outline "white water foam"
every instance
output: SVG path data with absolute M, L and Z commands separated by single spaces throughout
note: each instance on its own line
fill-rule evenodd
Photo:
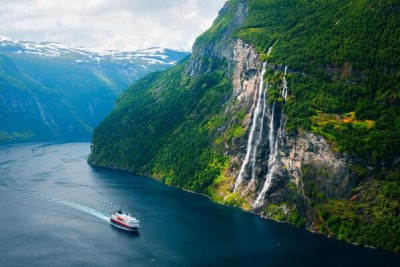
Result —
M 257 148 L 261 141 L 262 136 L 266 105 L 266 91 L 268 88 L 268 84 L 266 90 L 264 90 L 263 96 L 261 99 L 261 96 L 264 85 L 264 77 L 266 70 L 267 64 L 267 60 L 263 65 L 262 71 L 260 75 L 260 84 L 257 103 L 253 116 L 252 124 L 247 145 L 246 151 L 246 155 L 241 167 L 238 177 L 235 182 L 234 189 L 234 193 L 241 184 L 242 184 L 243 180 L 243 175 L 246 167 L 249 162 L 250 155 L 253 155 L 251 160 L 252 164 L 251 183 L 250 181 L 249 186 L 255 181 L 255 165 L 257 152 Z M 263 101 L 263 110 L 261 120 L 260 131 L 257 139 L 255 144 L 253 146 L 253 140 L 256 127 L 260 111 L 260 104 L 262 98 Z M 272 52 L 273 46 L 268 48 L 267 56 L 270 56 L 271 52 Z
M 106 213 L 92 208 L 84 205 L 73 202 L 62 200 L 59 199 L 46 196 L 36 191 L 32 190 L 28 190 L 21 187 L 17 185 L 13 185 L 9 183 L 5 183 L 6 186 L 15 190 L 19 192 L 31 195 L 33 197 L 51 202 L 64 205 L 81 211 L 94 216 L 103 221 L 109 222 L 109 215 Z
M 267 84 L 263 94 L 263 100 L 262 98 L 263 104 L 263 110 L 261 118 L 261 123 L 259 132 L 254 149 L 252 155 L 252 160 L 251 158 L 252 166 L 252 172 L 251 181 L 249 185 L 253 184 L 255 181 L 255 173 L 256 165 L 255 167 L 256 162 L 257 150 L 259 145 L 260 145 L 262 138 L 263 135 L 264 121 L 266 110 L 266 94 L 268 90 L 268 86 L 270 86 Z
M 262 203 L 264 199 L 265 195 L 265 194 L 268 190 L 271 184 L 273 175 L 275 171 L 276 167 L 276 163 L 278 152 L 278 143 L 276 135 L 275 137 L 274 122 L 275 102 L 274 102 L 271 109 L 270 129 L 269 136 L 269 140 L 270 152 L 268 162 L 268 170 L 264 184 L 262 190 L 254 203 L 254 207 L 259 207 Z
M 285 69 L 283 79 L 283 85 L 282 96 L 286 102 L 287 96 L 287 82 L 286 78 L 287 72 L 287 66 L 285 66 Z
M 261 104 L 262 92 L 264 85 L 264 75 L 266 71 L 266 67 L 267 63 L 265 62 L 264 61 L 262 70 L 260 76 L 260 84 L 258 93 L 258 97 L 256 107 L 253 113 L 253 118 L 247 145 L 245 158 L 243 162 L 237 179 L 236 180 L 234 187 L 234 191 L 238 190 L 237 189 L 241 184 L 243 180 L 243 177 L 244 171 L 249 161 L 252 149 L 254 149 L 253 141 L 256 127 L 258 118 L 261 111 L 260 104 Z
M 90 207 L 86 206 L 76 203 L 67 201 L 59 200 L 55 200 L 54 202 L 58 203 L 63 204 L 72 208 L 82 211 L 86 213 L 94 216 L 104 221 L 109 222 L 109 215 L 105 213 L 94 209 Z

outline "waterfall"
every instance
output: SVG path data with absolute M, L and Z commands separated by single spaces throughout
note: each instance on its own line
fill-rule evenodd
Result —
M 59 129 L 58 128 L 54 120 L 51 115 L 47 112 L 46 111 L 39 101 L 35 95 L 34 97 L 33 97 L 38 108 L 41 116 L 42 120 L 51 131 L 53 134 L 57 133 Z
M 264 91 L 262 100 L 263 102 L 263 110 L 261 118 L 261 122 L 259 134 L 252 154 L 252 160 L 251 158 L 252 166 L 252 170 L 251 183 L 253 183 L 255 179 L 255 166 L 257 153 L 257 149 L 259 145 L 261 142 L 263 134 L 264 121 L 266 109 L 266 93 L 268 90 L 268 82 Z
M 268 190 L 271 184 L 273 175 L 275 171 L 276 167 L 276 162 L 278 154 L 278 142 L 276 134 L 275 136 L 274 124 L 275 102 L 274 102 L 271 109 L 271 115 L 269 129 L 270 127 L 269 136 L 269 144 L 270 150 L 268 162 L 268 170 L 264 184 L 262 190 L 258 196 L 254 203 L 254 207 L 258 207 L 262 204 L 265 194 Z
M 285 66 L 285 69 L 283 79 L 283 85 L 282 96 L 286 102 L 287 96 L 287 82 L 286 78 L 287 72 L 287 66 Z
M 268 51 L 267 52 L 268 57 L 269 56 L 272 50 L 273 46 L 269 47 Z
M 253 113 L 253 116 L 251 128 L 247 144 L 246 153 L 245 158 L 243 162 L 237 179 L 236 180 L 234 187 L 234 191 L 236 191 L 238 187 L 242 183 L 243 179 L 243 175 L 246 167 L 248 165 L 251 153 L 255 148 L 254 144 L 253 143 L 255 131 L 257 125 L 257 121 L 261 110 L 260 106 L 261 104 L 262 93 L 264 85 L 264 75 L 266 71 L 266 67 L 267 63 L 265 62 L 264 61 L 260 77 L 260 82 L 256 107 Z

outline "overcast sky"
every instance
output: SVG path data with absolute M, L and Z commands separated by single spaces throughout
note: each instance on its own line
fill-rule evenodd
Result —
M 133 50 L 155 46 L 173 48 L 190 48 L 195 38 L 210 26 L 226 0 L 0 0 L 0 34 L 17 40 L 42 41 L 52 41 L 71 45 L 105 49 Z

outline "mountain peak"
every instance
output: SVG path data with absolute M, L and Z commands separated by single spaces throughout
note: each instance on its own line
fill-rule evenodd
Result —
M 71 58 L 78 63 L 95 61 L 98 62 L 107 60 L 116 61 L 138 61 L 146 64 L 162 64 L 175 65 L 178 59 L 175 55 L 171 55 L 175 52 L 179 54 L 189 54 L 191 50 L 183 50 L 185 49 L 176 50 L 158 47 L 153 47 L 146 49 L 142 49 L 134 51 L 104 50 L 93 48 L 71 46 L 55 42 L 43 42 L 19 41 L 0 35 L 0 52 L 11 54 L 28 54 L 39 57 L 66 57 Z

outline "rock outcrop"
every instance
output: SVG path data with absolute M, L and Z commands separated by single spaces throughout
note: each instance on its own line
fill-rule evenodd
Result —
M 282 109 L 282 105 L 285 100 L 268 103 L 268 89 L 272 82 L 262 76 L 263 64 L 254 48 L 240 39 L 233 40 L 228 48 L 233 51 L 224 53 L 230 56 L 225 59 L 232 64 L 232 100 L 224 112 L 228 114 L 235 114 L 239 109 L 246 110 L 247 114 L 242 122 L 242 127 L 247 131 L 243 138 L 235 140 L 234 144 L 227 147 L 225 154 L 231 158 L 228 173 L 230 188 L 223 197 L 228 200 L 231 194 L 236 194 L 238 198 L 243 199 L 241 206 L 246 209 L 259 214 L 265 217 L 274 218 L 270 210 L 271 205 L 281 210 L 285 215 L 282 219 L 288 218 L 291 212 L 299 213 L 308 218 L 307 223 L 312 224 L 314 213 L 310 203 L 330 198 L 346 197 L 350 190 L 359 184 L 360 178 L 349 166 L 356 163 L 356 159 L 344 154 L 335 153 L 326 139 L 313 133 L 306 132 L 286 134 L 285 127 L 287 118 Z M 288 68 L 280 66 L 269 65 L 267 61 L 263 67 L 278 71 Z M 278 86 L 280 91 L 287 90 L 284 75 Z
M 391 240 L 392 225 L 397 223 L 398 213 L 397 189 L 391 190 L 390 186 L 396 186 L 394 177 L 398 172 L 391 172 L 383 193 L 383 179 L 376 179 L 379 167 L 367 169 L 368 157 L 361 159 L 339 151 L 350 151 L 362 158 L 361 150 L 373 155 L 368 158 L 377 158 L 383 151 L 366 151 L 372 146 L 364 143 L 375 134 L 375 146 L 382 150 L 377 144 L 377 135 L 386 138 L 385 148 L 392 149 L 389 140 L 396 140 L 394 130 L 382 134 L 374 129 L 375 121 L 356 119 L 355 106 L 369 107 L 372 102 L 364 103 L 358 93 L 375 92 L 377 88 L 370 88 L 356 77 L 365 61 L 363 57 L 358 65 L 334 65 L 322 62 L 336 60 L 340 49 L 330 53 L 325 46 L 309 46 L 308 37 L 324 35 L 326 46 L 335 46 L 330 41 L 338 36 L 328 29 L 316 27 L 314 12 L 317 8 L 322 20 L 328 6 L 316 7 L 306 1 L 292 3 L 269 1 L 232 0 L 226 3 L 212 27 L 196 40 L 191 57 L 171 70 L 146 77 L 127 90 L 118 101 L 116 108 L 96 130 L 93 136 L 93 147 L 89 162 L 98 166 L 118 168 L 154 177 L 170 185 L 206 194 L 216 201 L 236 206 L 264 217 L 295 224 L 317 232 L 353 242 L 397 249 L 398 240 Z M 387 213 L 376 215 L 382 205 L 389 207 Z M 381 239 L 375 229 L 383 229 L 385 239 Z M 337 6 L 332 15 L 344 14 Z M 364 14 L 359 14 L 359 25 L 364 21 Z M 353 50 L 340 56 L 355 55 Z M 289 14 L 281 19 L 278 14 Z M 390 115 L 381 120 L 386 123 Z M 327 28 L 332 21 L 326 21 Z M 348 100 L 353 97 L 360 100 Z M 392 161 L 398 161 L 397 155 Z M 378 196 L 375 200 L 370 195 Z

